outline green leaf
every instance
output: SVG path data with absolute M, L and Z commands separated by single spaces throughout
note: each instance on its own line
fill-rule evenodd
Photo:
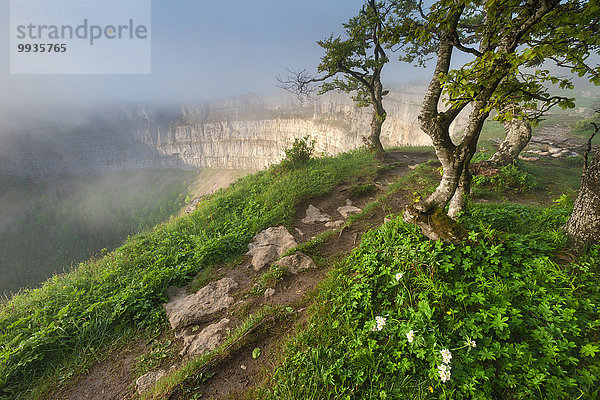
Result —
M 257 359 L 261 354 L 261 349 L 257 347 L 253 349 L 252 354 L 253 359 Z
M 594 357 L 596 353 L 600 352 L 600 348 L 597 345 L 589 343 L 582 347 L 580 351 L 580 354 L 587 357 Z

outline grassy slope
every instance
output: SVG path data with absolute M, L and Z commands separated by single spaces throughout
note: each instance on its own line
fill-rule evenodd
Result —
M 451 247 L 428 243 L 397 219 L 366 235 L 364 244 L 336 271 L 320 293 L 310 326 L 290 342 L 284 364 L 276 373 L 273 385 L 256 392 L 257 397 L 302 398 L 316 392 L 323 398 L 390 398 L 400 393 L 413 398 L 430 396 L 429 386 L 435 393 L 431 398 L 489 397 L 491 393 L 535 397 L 531 391 L 560 398 L 563 392 L 572 394 L 574 389 L 591 387 L 599 368 L 593 357 L 597 339 L 588 334 L 599 325 L 597 303 L 582 301 L 582 297 L 597 297 L 596 253 L 567 266 L 568 274 L 550 260 L 558 252 L 564 252 L 562 239 L 556 229 L 568 211 L 558 208 L 546 212 L 536 208 L 483 206 L 465 221 L 481 232 L 476 245 Z M 228 189 L 208 198 L 194 215 L 179 219 L 131 239 L 122 247 L 97 262 L 88 263 L 72 273 L 52 279 L 40 290 L 23 293 L 0 309 L 0 380 L 0 394 L 7 398 L 26 398 L 33 378 L 53 376 L 53 369 L 73 359 L 72 354 L 93 354 L 98 347 L 123 337 L 134 327 L 164 326 L 163 304 L 166 286 L 185 283 L 207 266 L 230 260 L 243 253 L 253 234 L 270 225 L 289 222 L 299 199 L 324 193 L 358 173 L 369 174 L 375 170 L 375 161 L 362 153 L 311 161 L 308 166 L 292 172 L 273 169 L 242 179 Z M 521 355 L 524 349 L 507 339 L 505 330 L 488 326 L 501 307 L 499 327 L 509 312 L 544 312 L 527 323 L 538 324 L 549 343 L 537 337 L 522 337 L 526 347 L 549 345 L 548 355 L 528 354 L 522 363 L 531 362 L 540 377 L 505 375 L 515 381 L 509 389 L 497 386 L 495 377 L 507 362 Z M 437 345 L 452 346 L 455 361 L 463 362 L 478 373 L 474 381 L 465 366 L 454 369 L 451 383 L 443 386 L 435 373 L 440 358 Z M 416 186 L 412 192 L 417 198 L 431 188 L 436 172 L 435 165 L 419 169 L 400 183 Z M 540 277 L 539 297 L 531 303 L 505 304 L 521 297 L 517 283 Z M 471 278 L 486 283 L 474 291 L 476 298 L 491 299 L 475 314 L 462 298 Z M 575 381 L 550 385 L 549 360 L 559 358 L 558 369 L 575 375 Z M 548 303 L 563 307 L 562 299 L 567 298 L 566 311 L 584 323 L 569 331 L 572 319 L 545 313 Z M 478 340 L 478 351 L 486 344 L 498 351 L 479 359 L 460 342 L 467 337 Z M 410 321 L 432 335 L 418 339 L 412 349 L 403 340 Z M 379 340 L 371 329 L 376 315 L 388 317 L 385 334 L 396 340 Z M 536 236 L 491 232 L 479 223 L 511 231 L 538 226 Z M 559 341 L 545 327 L 555 324 L 565 331 L 567 347 L 551 347 Z M 406 271 L 401 304 L 395 303 L 402 288 L 393 276 L 400 270 Z M 539 379 L 530 391 L 515 391 L 514 386 L 526 385 L 533 379 Z M 504 277 L 523 272 L 523 259 L 530 259 L 525 274 L 503 282 Z M 479 330 L 465 330 L 468 324 L 485 326 L 487 337 Z M 549 164 L 545 173 L 551 177 L 553 167 Z M 511 352 L 497 350 L 504 344 Z M 540 279 L 549 274 L 557 279 Z
M 165 325 L 165 317 L 162 305 L 166 300 L 167 286 L 184 284 L 206 267 L 233 259 L 245 252 L 247 244 L 257 232 L 269 226 L 288 223 L 295 212 L 295 204 L 303 198 L 324 194 L 341 182 L 362 174 L 369 174 L 375 172 L 376 162 L 371 156 L 358 151 L 337 157 L 312 160 L 305 166 L 291 172 L 275 168 L 240 179 L 227 189 L 208 197 L 194 214 L 158 226 L 152 230 L 128 239 L 124 245 L 99 260 L 85 263 L 71 273 L 53 277 L 40 288 L 22 293 L 0 307 L 0 398 L 14 399 L 27 398 L 35 386 L 36 379 L 56 378 L 54 371 L 62 367 L 77 355 L 88 354 L 90 358 L 103 346 L 128 334 L 132 328 Z

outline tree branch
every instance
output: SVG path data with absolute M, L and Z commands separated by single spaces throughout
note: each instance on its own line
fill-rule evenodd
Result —
M 584 164 L 583 171 L 584 175 L 585 173 L 588 169 L 588 161 L 589 153 L 591 152 L 592 148 L 592 141 L 595 136 L 600 130 L 600 126 L 593 122 L 591 122 L 591 123 L 594 128 L 594 132 L 590 137 L 587 142 L 587 146 L 586 149 L 583 154 Z
M 306 69 L 300 70 L 291 70 L 286 68 L 288 74 L 285 79 L 278 75 L 276 77 L 277 83 L 278 81 L 277 87 L 281 88 L 297 96 L 301 102 L 304 98 L 311 99 L 318 88 L 317 84 L 326 80 L 335 75 L 335 73 L 330 73 L 321 77 L 315 77 L 307 73 Z

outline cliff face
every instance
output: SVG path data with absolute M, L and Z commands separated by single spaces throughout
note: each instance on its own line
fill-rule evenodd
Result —
M 9 181 L 39 182 L 70 174 L 83 174 L 102 173 L 126 169 L 181 168 L 209 167 L 227 169 L 261 169 L 282 159 L 286 150 L 296 138 L 308 136 L 316 140 L 316 149 L 319 154 L 336 154 L 359 147 L 369 130 L 371 112 L 370 108 L 357 108 L 346 95 L 332 94 L 301 103 L 295 97 L 286 95 L 266 97 L 248 96 L 170 111 L 154 109 L 112 109 L 92 112 L 65 126 L 59 123 L 37 126 L 34 132 L 9 132 L 0 149 L 0 176 Z M 400 92 L 392 92 L 386 98 L 385 106 L 388 114 L 382 133 L 382 142 L 386 147 L 405 145 L 430 145 L 430 139 L 419 130 L 417 118 L 423 91 L 416 89 L 407 89 Z

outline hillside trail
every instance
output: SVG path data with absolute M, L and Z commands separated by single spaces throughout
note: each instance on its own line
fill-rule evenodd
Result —
M 302 328 L 308 318 L 307 309 L 312 300 L 311 294 L 325 278 L 332 265 L 341 260 L 359 244 L 363 233 L 382 224 L 387 216 L 401 212 L 409 201 L 411 194 L 401 190 L 394 195 L 387 198 L 384 204 L 374 208 L 348 227 L 339 229 L 318 247 L 318 257 L 314 257 L 317 267 L 287 275 L 269 287 L 269 293 L 252 293 L 259 279 L 268 270 L 255 271 L 252 267 L 252 258 L 246 254 L 238 264 L 214 267 L 205 273 L 204 281 L 209 282 L 227 277 L 232 279 L 238 284 L 232 295 L 236 302 L 225 312 L 219 313 L 203 325 L 204 327 L 219 321 L 226 315 L 232 329 L 240 325 L 246 317 L 267 305 L 292 308 L 298 317 L 271 326 L 254 335 L 252 340 L 215 365 L 204 375 L 210 377 L 202 382 L 194 384 L 192 395 L 186 388 L 179 388 L 170 394 L 169 399 L 242 399 L 245 393 L 268 382 L 269 376 L 279 363 L 279 355 L 286 337 Z M 136 387 L 136 364 L 160 341 L 170 343 L 170 354 L 160 362 L 160 368 L 167 370 L 181 365 L 184 360 L 178 354 L 183 347 L 182 339 L 175 336 L 174 331 L 168 330 L 155 339 L 139 338 L 106 352 L 105 356 L 66 387 L 53 393 L 48 399 L 55 400 L 117 400 L 137 398 Z M 307 208 L 311 205 L 332 216 L 332 220 L 343 220 L 337 208 L 349 204 L 362 209 L 387 191 L 389 186 L 417 165 L 435 158 L 434 152 L 411 152 L 397 151 L 386 154 L 385 167 L 374 179 L 343 183 L 324 196 L 305 199 L 298 204 L 290 232 L 297 243 L 301 244 L 332 228 L 324 223 L 303 223 Z M 349 189 L 357 184 L 371 185 L 374 190 L 358 196 Z M 260 356 L 255 358 L 252 351 L 260 348 Z

